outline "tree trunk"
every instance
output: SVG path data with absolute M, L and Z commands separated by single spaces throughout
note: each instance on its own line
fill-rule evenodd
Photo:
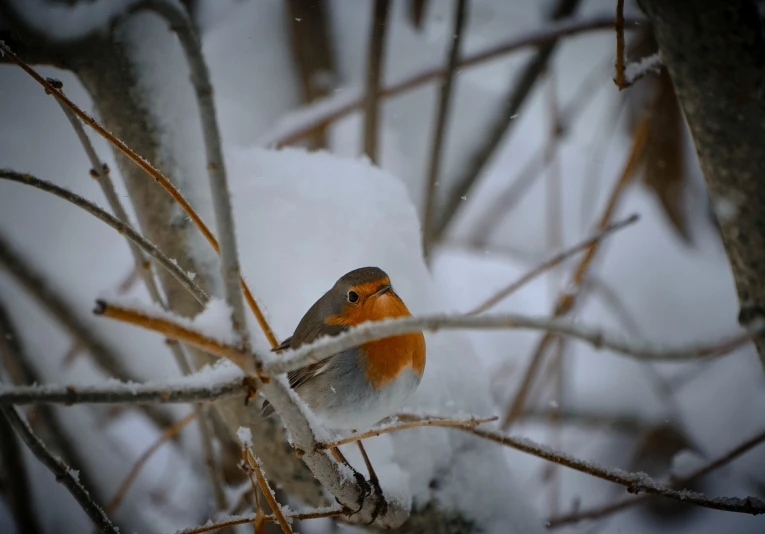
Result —
M 765 134 L 765 50 L 760 18 L 755 3 L 749 0 L 640 0 L 640 4 L 650 20 L 664 63 L 668 69 L 691 132 L 720 227 L 724 243 L 731 265 L 741 306 L 739 321 L 745 327 L 765 319 L 765 154 L 762 144 Z M 765 368 L 765 339 L 761 336 L 754 340 L 761 362 Z

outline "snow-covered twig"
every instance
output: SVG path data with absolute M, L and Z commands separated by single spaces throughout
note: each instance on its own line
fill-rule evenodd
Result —
M 445 70 L 445 76 L 442 82 L 439 97 L 435 128 L 428 163 L 424 212 L 423 213 L 423 251 L 426 259 L 428 258 L 432 242 L 431 235 L 436 223 L 435 213 L 436 199 L 436 186 L 439 178 L 443 148 L 446 136 L 446 125 L 448 120 L 452 90 L 456 76 L 464 25 L 466 20 L 466 0 L 457 0 L 455 7 L 454 24 L 451 34 L 449 54 Z
M 455 419 L 449 419 L 433 417 L 399 423 L 390 424 L 358 434 L 353 435 L 336 441 L 325 443 L 320 443 L 319 447 L 323 449 L 332 449 L 340 446 L 383 434 L 412 428 L 429 426 L 442 427 L 474 427 L 480 424 L 493 421 L 497 419 L 496 417 L 490 417 L 480 418 L 472 416 L 467 418 Z
M 119 534 L 119 530 L 110 520 L 102 508 L 93 501 L 88 492 L 79 481 L 76 473 L 61 459 L 53 456 L 43 443 L 32 431 L 28 424 L 20 416 L 13 406 L 1 406 L 0 411 L 8 421 L 38 460 L 50 470 L 58 481 L 62 483 L 77 501 L 93 522 L 102 532 L 108 532 Z
M 224 518 L 218 522 L 208 524 L 198 527 L 190 528 L 178 531 L 174 534 L 201 534 L 228 527 L 240 525 L 248 523 L 253 523 L 256 519 L 256 513 L 232 516 Z M 341 509 L 330 507 L 308 512 L 284 514 L 285 519 L 290 521 L 315 519 L 335 517 L 344 514 Z M 276 521 L 274 514 L 263 515 L 263 520 L 267 522 Z
M 138 246 L 148 255 L 169 272 L 183 287 L 189 291 L 200 304 L 206 304 L 209 299 L 205 292 L 190 279 L 177 264 L 174 260 L 167 257 L 154 245 L 136 231 L 128 224 L 122 221 L 80 196 L 64 188 L 47 181 L 36 178 L 28 174 L 24 174 L 13 171 L 0 169 L 0 179 L 5 179 L 19 183 L 29 185 L 53 194 L 78 206 L 110 226 L 125 236 Z
M 645 502 L 655 496 L 650 494 L 621 499 L 608 504 L 582 510 L 578 510 L 572 513 L 550 518 L 547 522 L 548 527 L 553 528 L 569 525 L 584 520 L 592 520 L 601 518 L 616 512 Z M 670 482 L 673 487 L 680 487 L 700 478 L 732 461 L 761 443 L 765 442 L 765 431 L 762 431 L 685 476 Z
M 69 109 L 86 124 L 92 128 L 122 153 L 153 178 L 158 184 L 162 186 L 181 207 L 200 231 L 216 252 L 220 252 L 218 241 L 196 212 L 181 194 L 179 190 L 154 166 L 136 153 L 122 141 L 108 131 L 97 121 L 86 113 L 59 91 L 31 67 L 14 54 L 6 44 L 0 42 L 0 50 L 7 55 L 10 60 L 21 68 L 46 89 L 47 93 L 52 95 Z M 257 318 L 260 312 L 256 312 L 257 304 L 250 294 L 248 302 Z M 245 295 L 250 293 L 245 281 L 240 276 L 240 282 L 244 289 Z
M 387 22 L 390 9 L 390 0 L 374 0 L 374 7 L 371 14 L 371 28 L 367 64 L 364 106 L 364 152 L 373 163 L 378 163 L 379 141 L 378 109 L 381 98 L 381 85 L 385 62 L 385 39 L 388 28 Z
M 243 458 L 249 468 L 255 476 L 262 492 L 272 511 L 276 520 L 279 524 L 285 534 L 292 534 L 292 530 L 281 509 L 275 498 L 274 494 L 266 480 L 260 465 L 260 461 L 255 456 L 251 449 L 249 444 L 245 442 L 243 445 Z
M 631 151 L 619 177 L 610 194 L 604 210 L 598 222 L 598 229 L 602 231 L 606 229 L 610 223 L 620 198 L 630 181 L 640 161 L 647 137 L 648 127 L 648 121 L 643 119 L 639 124 L 634 135 Z M 502 423 L 502 429 L 507 430 L 510 426 L 521 414 L 524 408 L 526 400 L 547 349 L 555 339 L 554 332 L 548 332 L 539 342 L 526 369 L 520 386 L 508 406 L 507 411 Z M 588 271 L 596 253 L 600 242 L 595 240 L 589 247 L 572 274 L 571 287 L 559 295 L 553 313 L 556 318 L 567 315 L 575 306 Z
M 679 490 L 660 484 L 644 473 L 634 473 L 615 468 L 607 468 L 589 461 L 584 461 L 524 438 L 509 436 L 498 432 L 476 428 L 462 427 L 454 427 L 460 430 L 540 458 L 625 487 L 631 493 L 647 493 L 697 505 L 702 507 L 726 511 L 756 515 L 765 513 L 765 501 L 755 497 L 738 498 L 734 497 L 714 498 L 687 490 Z
M 599 349 L 607 349 L 641 361 L 686 361 L 725 354 L 751 341 L 752 337 L 762 332 L 765 327 L 730 337 L 714 344 L 662 350 L 645 344 L 632 344 L 599 330 L 575 324 L 567 320 L 532 317 L 514 314 L 498 314 L 477 316 L 459 315 L 437 315 L 401 318 L 365 323 L 337 336 L 324 338 L 295 350 L 282 352 L 283 358 L 263 365 L 262 372 L 268 376 L 289 372 L 325 359 L 332 355 L 369 341 L 402 334 L 425 330 L 454 329 L 506 329 L 519 328 L 546 331 L 556 335 L 564 335 L 590 344 Z
M 179 431 L 196 418 L 197 413 L 193 411 L 163 431 L 159 438 L 142 453 L 120 485 L 115 495 L 109 503 L 107 509 L 110 513 L 114 513 L 123 499 L 127 491 L 130 487 L 142 468 L 155 452 L 165 443 L 175 436 Z
M 135 384 L 122 382 L 108 383 L 103 386 L 12 386 L 0 385 L 0 404 L 9 404 L 18 405 L 42 403 L 50 403 L 70 405 L 79 404 L 133 404 L 166 403 L 194 403 L 219 399 L 244 394 L 250 387 L 240 378 L 215 384 L 193 385 L 186 386 L 181 384 L 173 385 L 158 383 Z
M 543 29 L 538 29 L 477 53 L 461 58 L 457 65 L 460 70 L 479 65 L 483 63 L 529 47 L 540 46 L 562 38 L 596 30 L 613 29 L 615 22 L 614 18 L 602 16 L 584 20 L 566 20 L 547 25 Z M 313 115 L 310 123 L 301 126 L 297 129 L 269 140 L 273 144 L 278 147 L 296 143 L 310 136 L 315 130 L 326 127 L 352 113 L 361 109 L 365 101 L 361 97 L 350 102 L 342 95 L 317 101 L 309 107 L 318 109 L 327 108 L 320 115 Z M 398 95 L 445 76 L 447 72 L 439 65 L 382 89 L 380 97 L 385 98 Z M 632 27 L 639 22 L 631 19 L 625 26 Z M 329 105 L 335 100 L 336 105 Z
M 525 274 L 511 284 L 501 290 L 467 313 L 470 315 L 481 313 L 489 309 L 514 292 L 549 269 L 561 263 L 572 256 L 589 247 L 613 233 L 630 225 L 639 219 L 639 215 L 635 214 L 625 219 L 611 224 L 596 234 L 574 246 L 567 249 L 535 267 L 535 268 Z

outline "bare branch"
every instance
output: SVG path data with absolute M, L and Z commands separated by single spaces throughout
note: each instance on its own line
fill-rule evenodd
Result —
M 476 66 L 514 52 L 530 47 L 539 47 L 562 38 L 597 30 L 613 29 L 615 21 L 613 17 L 597 17 L 584 20 L 566 20 L 547 25 L 543 29 L 538 29 L 472 55 L 466 56 L 458 61 L 459 70 Z M 307 138 L 317 130 L 324 128 L 356 111 L 361 110 L 365 100 L 361 98 L 331 107 L 323 114 L 317 117 L 308 125 L 274 140 L 273 144 L 277 147 L 293 144 Z M 447 75 L 443 67 L 438 66 L 381 89 L 380 98 L 387 98 L 399 95 Z M 624 26 L 633 28 L 642 22 L 630 19 Z M 317 105 L 322 105 L 326 102 L 317 102 Z
M 466 20 L 467 0 L 456 0 L 454 18 L 454 24 L 451 34 L 451 44 L 445 71 L 446 75 L 442 81 L 432 145 L 429 158 L 426 184 L 425 207 L 423 217 L 423 249 L 426 260 L 429 256 L 430 248 L 432 243 L 431 235 L 435 225 L 436 186 L 439 178 L 443 147 L 445 143 L 446 133 L 446 126 L 449 115 L 452 89 L 456 75 L 463 30 Z
M 123 222 L 84 198 L 66 189 L 47 181 L 36 178 L 28 174 L 24 174 L 13 171 L 0 169 L 0 179 L 5 179 L 19 183 L 29 185 L 53 194 L 78 206 L 107 224 L 125 236 L 138 246 L 148 255 L 164 268 L 189 291 L 200 304 L 206 304 L 209 298 L 172 259 L 167 258 L 158 248 L 143 237 L 128 224 Z
M 364 152 L 373 163 L 378 163 L 379 105 L 381 89 L 381 82 L 385 64 L 385 37 L 388 30 L 387 25 L 390 4 L 390 0 L 375 0 L 372 15 L 369 50 L 366 79 L 366 93 L 364 101 Z
M 616 72 L 614 80 L 615 85 L 621 90 L 626 88 L 632 85 L 625 78 L 625 54 L 624 31 L 624 0 L 617 0 L 616 9 L 616 21 L 615 25 L 616 39 L 616 49 L 615 70 Z
M 686 490 L 679 490 L 659 484 L 644 473 L 633 473 L 614 468 L 605 468 L 591 462 L 578 459 L 567 454 L 536 443 L 528 439 L 508 436 L 501 433 L 477 428 L 455 427 L 460 430 L 540 458 L 625 487 L 631 493 L 646 493 L 697 505 L 702 507 L 732 512 L 756 515 L 765 513 L 765 501 L 755 497 L 737 498 L 733 497 L 713 498 Z
M 114 534 L 119 534 L 119 530 L 114 526 L 101 507 L 92 500 L 88 492 L 82 485 L 72 470 L 64 461 L 53 456 L 40 439 L 34 434 L 29 426 L 19 415 L 15 408 L 11 406 L 1 406 L 0 411 L 19 435 L 39 461 L 45 465 L 53 474 L 58 482 L 62 483 L 77 501 L 93 522 L 102 532 L 110 532 Z
M 478 306 L 467 313 L 468 315 L 479 314 L 489 309 L 514 292 L 549 269 L 557 265 L 615 232 L 635 222 L 639 219 L 639 215 L 635 214 L 628 218 L 618 222 L 611 224 L 593 236 L 578 244 L 570 248 L 563 251 L 537 266 L 506 287 L 501 290 Z
M 387 425 L 345 438 L 327 443 L 321 443 L 317 446 L 322 449 L 332 449 L 349 443 L 353 443 L 365 439 L 396 431 L 419 427 L 431 426 L 440 427 L 473 427 L 480 424 L 496 420 L 496 417 L 491 417 L 479 418 L 473 416 L 460 419 L 449 419 L 434 417 Z

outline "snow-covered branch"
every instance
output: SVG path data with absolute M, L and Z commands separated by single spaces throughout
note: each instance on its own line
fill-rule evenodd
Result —
M 48 468 L 59 482 L 63 484 L 77 501 L 93 522 L 102 532 L 110 532 L 114 534 L 119 534 L 119 530 L 109 519 L 103 509 L 94 502 L 87 491 L 79 481 L 78 473 L 70 468 L 64 461 L 56 457 L 48 450 L 44 444 L 32 431 L 28 424 L 23 420 L 14 407 L 10 406 L 2 406 L 0 411 L 38 460 Z
M 513 314 L 481 315 L 443 315 L 410 317 L 365 323 L 334 337 L 321 339 L 309 345 L 281 353 L 283 358 L 263 365 L 263 373 L 268 376 L 292 371 L 327 358 L 334 354 L 369 341 L 423 330 L 456 329 L 525 329 L 538 330 L 569 337 L 588 343 L 597 349 L 607 349 L 641 361 L 685 361 L 725 354 L 751 341 L 753 336 L 765 329 L 765 325 L 759 325 L 750 332 L 732 336 L 713 344 L 691 346 L 672 349 L 664 349 L 646 344 L 632 343 L 597 329 L 575 324 L 565 319 L 553 319 Z
M 615 468 L 607 468 L 589 461 L 581 460 L 565 453 L 545 446 L 525 438 L 509 436 L 498 432 L 476 428 L 458 426 L 457 429 L 540 458 L 625 487 L 631 493 L 646 493 L 697 505 L 702 507 L 725 511 L 756 515 L 765 513 L 765 501 L 755 497 L 738 498 L 734 497 L 723 497 L 715 498 L 687 490 L 679 490 L 662 484 L 654 480 L 644 473 L 634 473 Z
M 241 377 L 235 378 L 230 377 L 240 374 L 237 368 L 230 366 L 220 373 L 203 371 L 174 380 L 154 383 L 134 383 L 113 381 L 100 385 L 77 386 L 71 385 L 63 386 L 51 385 L 29 386 L 11 386 L 0 383 L 0 404 L 12 404 L 17 405 L 37 403 L 54 403 L 70 405 L 77 404 L 137 404 L 160 403 L 195 403 L 245 394 L 250 389 Z

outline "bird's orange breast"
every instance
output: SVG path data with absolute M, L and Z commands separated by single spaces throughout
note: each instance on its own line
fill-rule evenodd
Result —
M 396 378 L 400 372 L 408 367 L 421 377 L 424 371 L 426 355 L 424 335 L 419 332 L 381 339 L 362 344 L 359 348 L 365 353 L 366 361 L 365 375 L 375 389 L 383 388 Z M 359 306 L 349 308 L 342 314 L 330 316 L 325 320 L 329 324 L 338 324 L 353 326 L 369 321 L 378 321 L 384 319 L 411 316 L 410 312 L 399 296 L 391 291 L 363 303 Z

